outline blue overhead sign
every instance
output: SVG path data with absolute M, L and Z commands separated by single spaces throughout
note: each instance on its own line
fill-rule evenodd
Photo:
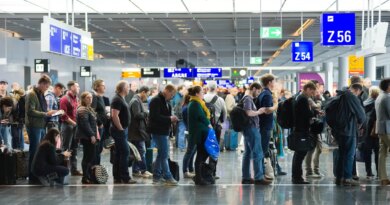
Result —
M 57 53 L 61 53 L 61 39 L 62 35 L 61 34 L 62 30 L 58 27 L 51 25 L 50 26 L 50 51 Z
M 164 68 L 164 78 L 193 78 L 193 76 L 192 72 L 190 68 Z
M 71 49 L 72 43 L 71 36 L 71 32 L 70 32 L 66 30 L 62 29 L 62 54 L 69 55 L 71 55 Z
M 292 42 L 292 50 L 291 48 L 292 53 L 291 54 L 292 62 L 312 62 L 314 57 L 313 50 L 313 42 L 301 41 L 302 42 L 296 41 L 298 42 Z
M 194 68 L 193 70 L 192 68 L 193 75 L 194 77 L 201 78 L 218 78 L 222 77 L 222 68 Z
M 81 44 L 80 39 L 81 41 L 81 36 L 77 34 L 73 33 L 72 34 L 72 56 L 81 58 Z
M 321 19 L 321 41 L 323 46 L 346 46 L 355 45 L 355 13 L 323 13 Z

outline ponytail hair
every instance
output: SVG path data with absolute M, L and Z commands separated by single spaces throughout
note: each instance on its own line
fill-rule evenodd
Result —
M 200 93 L 202 90 L 203 89 L 199 86 L 195 86 L 188 89 L 188 94 L 191 96 L 196 96 L 196 94 Z

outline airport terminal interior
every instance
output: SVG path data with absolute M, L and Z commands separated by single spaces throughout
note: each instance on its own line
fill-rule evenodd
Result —
M 301 205 L 312 204 L 325 205 L 390 204 L 390 182 L 386 173 L 390 173 L 390 160 L 386 157 L 390 151 L 390 55 L 387 51 L 389 45 L 390 0 L 96 0 L 0 0 L 0 204 L 145 204 L 244 205 L 267 204 Z

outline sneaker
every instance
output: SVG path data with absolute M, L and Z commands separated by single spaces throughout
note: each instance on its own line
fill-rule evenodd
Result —
M 295 184 L 301 184 L 305 185 L 306 184 L 310 184 L 310 183 L 306 181 L 302 178 L 300 179 L 292 179 L 292 183 Z
M 267 179 L 263 179 L 261 180 L 254 180 L 254 184 L 257 185 L 268 185 L 272 184 L 272 181 L 266 180 Z
M 321 178 L 322 176 L 318 174 L 311 174 L 306 176 L 308 178 Z
M 165 182 L 165 179 L 160 178 L 162 179 L 155 179 L 154 177 L 153 182 L 153 184 L 157 185 L 162 184 Z
M 355 174 L 352 178 L 353 180 L 358 181 L 359 179 L 360 178 L 356 175 Z
M 361 184 L 359 182 L 352 179 L 346 179 L 343 181 L 343 185 L 346 186 L 358 186 Z
M 276 174 L 279 176 L 283 176 L 287 175 L 287 173 L 282 171 L 281 171 Z
M 153 174 L 148 171 L 145 171 L 144 174 L 151 176 L 153 176 Z
M 137 172 L 133 172 L 133 177 L 143 177 L 143 174 L 139 171 Z
M 192 178 L 196 175 L 189 172 L 185 172 L 184 174 L 184 178 Z
M 154 175 L 150 175 L 145 172 L 142 174 L 141 173 L 141 177 L 146 178 L 150 178 Z
M 250 178 L 252 179 L 242 179 L 241 184 L 254 184 L 254 179 Z
M 174 179 L 169 179 L 164 181 L 164 185 L 171 186 L 177 186 L 178 184 L 178 182 Z
M 380 184 L 382 185 L 380 186 L 389 186 L 390 184 L 390 180 L 386 179 L 387 180 L 381 180 Z

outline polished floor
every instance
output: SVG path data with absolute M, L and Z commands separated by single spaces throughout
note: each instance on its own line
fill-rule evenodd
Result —
M 290 173 L 286 176 L 278 177 L 271 186 L 241 185 L 241 161 L 242 155 L 240 151 L 222 153 L 220 159 L 218 167 L 218 174 L 221 178 L 216 185 L 203 187 L 194 186 L 192 180 L 180 179 L 180 185 L 176 187 L 158 186 L 153 185 L 151 180 L 145 179 L 138 179 L 138 185 L 113 185 L 112 179 L 105 185 L 81 185 L 81 177 L 71 177 L 71 185 L 62 187 L 46 187 L 26 185 L 26 181 L 19 181 L 17 186 L 0 186 L 0 204 L 46 204 L 50 205 L 59 204 L 134 204 L 138 205 L 173 204 L 183 205 L 187 204 L 200 205 L 204 204 L 221 205 L 233 205 L 240 204 L 244 205 L 271 204 L 298 205 L 314 204 L 319 205 L 331 204 L 352 205 L 380 204 L 386 205 L 390 204 L 390 187 L 380 187 L 377 180 L 367 180 L 365 174 L 363 163 L 358 163 L 358 167 L 361 185 L 357 187 L 337 187 L 333 184 L 332 165 L 332 153 L 325 150 L 321 157 L 321 172 L 326 176 L 318 180 L 309 180 L 313 183 L 309 185 L 291 185 L 291 159 L 292 153 L 286 152 L 286 156 L 280 162 L 284 170 Z M 171 154 L 173 159 L 180 162 L 184 153 L 174 149 Z M 111 171 L 111 165 L 107 162 L 106 167 Z M 108 153 L 103 156 L 108 162 Z

